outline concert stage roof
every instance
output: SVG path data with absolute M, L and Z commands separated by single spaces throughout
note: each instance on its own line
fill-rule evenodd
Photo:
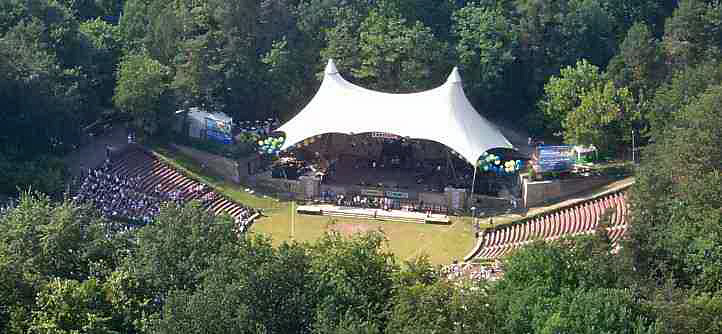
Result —
M 442 144 L 457 152 L 462 158 L 473 165 L 484 151 L 494 148 L 512 148 L 511 144 L 494 125 L 479 114 L 465 96 L 457 68 L 453 69 L 446 82 L 439 87 L 427 91 L 404 94 L 394 94 L 375 91 L 358 86 L 347 81 L 340 75 L 333 61 L 329 59 L 321 86 L 311 102 L 297 115 L 277 130 L 286 133 L 286 138 L 282 149 L 286 149 L 310 137 L 328 133 L 357 134 L 373 132 L 383 132 L 409 138 L 431 140 Z

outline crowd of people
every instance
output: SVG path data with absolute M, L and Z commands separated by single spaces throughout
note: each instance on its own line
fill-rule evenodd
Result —
M 239 121 L 235 122 L 237 127 L 241 133 L 253 133 L 259 135 L 267 135 L 280 126 L 280 121 L 276 118 L 269 118 L 265 120 L 245 121 Z
M 6 214 L 12 209 L 16 206 L 16 200 L 11 198 L 5 201 L 0 201 L 0 217 L 4 216 Z
M 374 209 L 389 210 L 404 210 L 409 211 L 424 212 L 430 215 L 432 213 L 448 214 L 448 207 L 441 205 L 436 205 L 420 201 L 385 197 L 367 196 L 361 195 L 347 196 L 343 194 L 339 194 L 329 191 L 322 191 L 319 198 L 314 201 L 322 203 L 330 203 L 339 206 Z
M 166 201 L 174 201 L 180 203 L 181 197 L 175 192 L 169 192 L 164 194 L 157 189 L 148 194 L 140 188 L 140 177 L 122 177 L 110 172 L 107 164 L 100 168 L 89 170 L 83 179 L 77 192 L 73 198 L 78 201 L 92 204 L 100 211 L 103 216 L 110 218 L 121 218 L 140 223 L 150 223 L 159 212 L 161 204 Z
M 487 281 L 492 281 L 500 278 L 503 274 L 501 263 L 497 261 L 491 265 L 482 265 L 466 263 L 460 263 L 456 260 L 451 264 L 442 268 L 441 274 L 446 278 L 450 280 L 456 280 L 466 278 L 476 281 L 486 280 Z
M 245 233 L 251 225 L 251 217 L 259 211 L 244 206 L 242 211 L 239 216 L 236 217 L 235 222 L 236 229 L 239 234 Z
M 143 189 L 140 177 L 123 177 L 110 171 L 109 165 L 105 164 L 101 168 L 89 170 L 80 183 L 77 191 L 73 198 L 80 202 L 89 203 L 96 207 L 104 217 L 125 220 L 133 224 L 146 224 L 152 222 L 154 218 L 160 211 L 161 206 L 165 203 L 173 203 L 180 205 L 192 199 L 198 199 L 205 207 L 217 199 L 218 195 L 207 186 L 203 184 L 198 184 L 185 191 L 178 189 L 167 191 L 160 184 L 149 191 Z M 256 210 L 246 207 L 242 207 L 242 212 L 234 219 L 239 232 L 245 232 L 250 224 L 249 220 Z

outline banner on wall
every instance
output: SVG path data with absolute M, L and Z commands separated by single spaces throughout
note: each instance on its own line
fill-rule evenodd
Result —
M 409 194 L 405 192 L 393 191 L 385 191 L 386 197 L 392 198 L 403 199 L 407 199 L 409 198 Z
M 371 132 L 370 135 L 371 138 L 377 138 L 388 139 L 397 140 L 401 138 L 400 136 L 389 133 L 379 132 Z
M 226 122 L 208 117 L 206 119 L 206 135 L 209 139 L 225 144 L 230 144 L 232 141 L 231 130 L 231 126 L 230 122 Z
M 361 195 L 366 196 L 371 196 L 382 197 L 384 196 L 384 192 L 380 190 L 374 189 L 361 189 L 360 191 Z
M 457 191 L 453 191 L 452 193 L 451 191 L 451 207 L 454 209 L 459 209 L 461 206 L 461 193 Z
M 558 172 L 571 170 L 575 160 L 575 152 L 573 146 L 561 145 L 563 146 L 538 146 L 538 159 L 537 163 L 541 172 Z

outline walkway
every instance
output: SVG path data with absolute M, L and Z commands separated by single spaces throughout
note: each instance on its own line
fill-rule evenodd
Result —
M 121 125 L 116 125 L 108 133 L 96 138 L 90 143 L 67 155 L 64 160 L 70 172 L 73 177 L 80 175 L 80 167 L 93 168 L 101 165 L 104 161 L 106 157 L 106 146 L 109 145 L 116 149 L 123 149 L 127 144 L 127 133 L 125 127 Z

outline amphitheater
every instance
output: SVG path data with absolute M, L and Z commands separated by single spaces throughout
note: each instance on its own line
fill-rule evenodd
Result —
M 617 250 L 629 227 L 628 220 L 627 185 L 609 192 L 509 224 L 496 226 L 482 231 L 473 248 L 463 259 L 464 271 L 471 271 L 481 263 L 491 263 L 508 255 L 515 250 L 536 240 L 553 241 L 561 238 L 595 233 L 601 229 L 606 232 L 613 247 Z M 214 193 L 213 200 L 204 202 L 204 208 L 217 215 L 227 214 L 235 219 L 241 217 L 248 208 L 206 187 L 204 192 L 196 192 L 190 191 L 202 184 L 177 171 L 149 151 L 136 146 L 127 149 L 115 159 L 111 172 L 115 173 L 120 177 L 140 177 L 142 189 L 147 192 L 154 190 L 165 191 L 178 190 L 192 194 L 186 200 L 201 199 L 210 193 Z M 375 219 L 388 220 L 398 220 L 405 217 L 384 217 Z M 602 218 L 606 213 L 609 217 L 608 222 L 604 224 Z M 248 222 L 252 222 L 259 214 L 255 214 Z

